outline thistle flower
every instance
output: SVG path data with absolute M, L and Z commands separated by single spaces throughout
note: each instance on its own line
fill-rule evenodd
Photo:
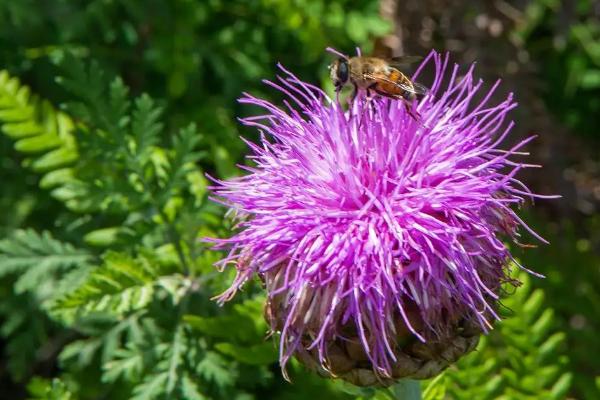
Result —
M 448 68 L 448 57 L 432 52 L 415 73 L 417 77 L 427 64 L 435 67 L 435 77 L 428 95 L 407 105 L 402 101 L 358 96 L 348 110 L 320 89 L 297 78 L 280 66 L 283 76 L 268 84 L 286 95 L 285 109 L 246 93 L 240 102 L 264 108 L 265 114 L 240 120 L 243 124 L 260 129 L 260 144 L 248 143 L 255 166 L 245 167 L 247 175 L 216 183 L 216 200 L 232 208 L 239 222 L 238 233 L 227 239 L 214 239 L 217 248 L 231 250 L 218 266 L 234 265 L 238 273 L 230 289 L 219 297 L 222 302 L 230 299 L 243 284 L 255 274 L 265 283 L 269 301 L 264 311 L 273 331 L 280 332 L 280 360 L 282 371 L 292 355 L 324 375 L 340 377 L 359 385 L 389 385 L 400 377 L 425 378 L 433 376 L 476 346 L 480 333 L 488 331 L 499 317 L 497 308 L 502 283 L 519 284 L 509 278 L 508 266 L 513 259 L 503 239 L 517 239 L 520 225 L 543 241 L 521 221 L 512 209 L 533 194 L 514 175 L 528 165 L 512 159 L 531 137 L 504 151 L 499 147 L 514 125 L 506 121 L 508 112 L 517 106 L 510 94 L 501 104 L 488 105 L 497 83 L 481 97 L 482 81 L 475 82 L 472 66 L 460 79 L 458 66 Z

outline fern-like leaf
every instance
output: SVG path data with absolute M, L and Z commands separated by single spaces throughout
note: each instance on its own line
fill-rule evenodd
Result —
M 14 286 L 16 292 L 18 293 L 37 288 L 41 283 L 53 281 L 57 273 L 65 271 L 73 267 L 85 267 L 91 259 L 91 255 L 84 250 L 78 249 L 67 243 L 61 242 L 53 238 L 49 232 L 38 233 L 32 230 L 18 230 L 10 237 L 0 241 L 0 277 L 11 273 L 21 273 Z
M 183 398 L 190 400 L 207 400 L 207 398 L 201 393 L 199 388 L 194 378 L 192 378 L 189 374 L 185 374 L 182 379 L 182 383 L 181 390 Z
M 197 366 L 197 370 L 202 377 L 209 382 L 212 382 L 219 387 L 224 387 L 231 386 L 235 381 L 236 377 L 229 368 L 226 359 L 216 352 L 211 352 L 209 351 Z
M 54 305 L 54 310 L 68 319 L 74 313 L 81 315 L 93 313 L 107 313 L 118 316 L 145 308 L 153 298 L 157 288 L 161 287 L 176 294 L 180 285 L 177 283 L 185 280 L 179 275 L 169 275 L 170 269 L 165 268 L 148 254 L 134 258 L 126 254 L 115 252 L 107 252 L 104 257 L 104 264 L 93 271 L 82 285 L 72 292 L 57 301 Z
M 441 376 L 431 381 L 424 391 L 424 399 L 429 400 L 458 399 L 484 399 L 522 400 L 547 399 L 557 400 L 565 398 L 573 378 L 571 373 L 567 371 L 568 360 L 564 354 L 565 335 L 555 329 L 553 311 L 544 307 L 544 292 L 540 289 L 532 290 L 529 275 L 521 274 L 518 278 L 525 283 L 515 293 L 504 300 L 504 305 L 510 312 L 507 319 L 500 322 L 488 337 L 483 337 L 476 351 L 465 357 Z
M 191 328 L 207 337 L 211 337 L 219 341 L 215 344 L 215 348 L 220 353 L 242 363 L 252 365 L 267 365 L 277 361 L 277 352 L 274 344 L 270 341 L 263 341 L 268 328 L 262 316 L 263 297 L 256 297 L 235 305 L 228 314 L 214 317 L 205 317 L 194 315 L 185 315 L 184 320 Z
M 132 151 L 138 165 L 143 168 L 149 160 L 152 147 L 158 143 L 159 135 L 164 125 L 158 121 L 162 113 L 162 109 L 156 106 L 153 100 L 148 95 L 144 94 L 135 100 L 135 107 L 132 116 L 132 122 L 131 129 L 133 150 Z
M 9 293 L 2 293 L 6 298 L 0 305 L 1 326 L 0 333 L 5 342 L 5 350 L 10 356 L 7 368 L 15 379 L 21 379 L 29 373 L 33 364 L 45 354 L 38 349 L 49 340 L 53 325 L 46 316 L 45 311 L 40 307 L 44 301 L 58 296 L 66 291 L 62 283 L 64 279 L 71 280 L 74 274 L 84 270 L 92 258 L 90 254 L 71 245 L 54 239 L 48 232 L 38 233 L 32 230 L 18 230 L 8 237 L 0 241 L 0 277 L 4 277 L 13 284 L 4 290 Z
M 177 323 L 166 330 L 156 325 L 152 319 L 146 318 L 140 335 L 129 334 L 124 348 L 118 348 L 111 352 L 110 357 L 103 365 L 102 381 L 112 383 L 119 379 L 125 382 L 133 383 L 132 398 L 144 399 L 181 398 L 178 394 L 181 390 L 183 377 L 190 374 L 186 357 L 197 352 L 197 344 L 189 340 L 184 330 L 184 326 Z M 157 340 L 162 337 L 162 341 Z
M 117 141 L 127 133 L 123 130 L 129 121 L 125 117 L 130 107 L 130 102 L 128 98 L 129 91 L 121 79 L 117 78 L 110 82 L 106 74 L 98 63 L 94 61 L 88 64 L 83 63 L 80 59 L 70 54 L 66 54 L 60 65 L 65 73 L 57 79 L 64 88 L 78 98 L 81 102 L 71 102 L 67 104 L 67 109 L 70 113 L 86 122 L 93 120 L 96 128 L 109 133 L 111 137 Z
M 33 366 L 39 361 L 42 354 L 40 348 L 48 343 L 49 337 L 54 329 L 54 325 L 40 308 L 34 296 L 29 293 L 18 295 L 9 292 L 8 288 L 1 288 L 0 297 L 4 299 L 0 304 L 0 319 L 2 323 L 0 327 L 0 335 L 4 344 L 3 352 L 7 357 L 5 367 L 15 381 L 20 381 L 30 374 Z
M 168 380 L 168 372 L 162 372 L 157 374 L 149 374 L 144 378 L 143 382 L 135 387 L 131 400 L 152 400 L 158 398 L 164 393 L 164 388 Z
M 8 136 L 16 140 L 15 149 L 27 155 L 26 163 L 36 172 L 46 173 L 41 182 L 42 187 L 53 187 L 69 181 L 72 174 L 68 168 L 78 157 L 78 152 L 73 134 L 74 124 L 71 118 L 66 114 L 55 110 L 49 103 L 31 95 L 29 89 L 21 84 L 18 79 L 12 77 L 5 71 L 0 71 L 0 120 L 1 130 Z

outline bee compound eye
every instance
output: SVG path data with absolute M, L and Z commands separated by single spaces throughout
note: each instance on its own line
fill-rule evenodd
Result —
M 341 59 L 340 61 L 339 59 L 338 70 L 337 72 L 339 81 L 343 84 L 344 83 L 348 80 L 348 64 L 346 60 Z

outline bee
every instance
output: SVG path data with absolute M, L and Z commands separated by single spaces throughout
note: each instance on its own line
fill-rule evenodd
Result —
M 375 57 L 356 56 L 348 58 L 339 57 L 329 66 L 331 78 L 338 93 L 348 83 L 353 85 L 354 91 L 351 97 L 351 102 L 360 90 L 365 90 L 369 97 L 372 91 L 382 96 L 408 102 L 414 100 L 417 95 L 425 95 L 429 90 L 422 85 L 409 79 L 398 67 L 418 61 L 421 57 L 408 56 L 386 59 Z

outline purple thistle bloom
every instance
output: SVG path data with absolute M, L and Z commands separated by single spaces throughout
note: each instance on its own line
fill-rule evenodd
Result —
M 523 168 L 532 166 L 511 159 L 532 137 L 505 151 L 499 147 L 514 125 L 506 121 L 508 112 L 517 106 L 511 95 L 498 105 L 487 104 L 499 81 L 484 96 L 479 95 L 482 82 L 473 78 L 473 66 L 459 79 L 459 67 L 448 68 L 448 58 L 432 52 L 417 70 L 415 77 L 429 64 L 436 70 L 429 94 L 407 106 L 403 101 L 358 96 L 348 111 L 315 86 L 301 81 L 281 66 L 284 76 L 276 83 L 266 83 L 288 96 L 284 109 L 247 94 L 239 101 L 264 108 L 265 114 L 243 119 L 244 124 L 261 130 L 260 145 L 248 142 L 255 167 L 240 167 L 250 172 L 245 176 L 217 182 L 218 201 L 232 208 L 239 222 L 239 232 L 229 239 L 214 239 L 217 248 L 231 251 L 218 265 L 234 264 L 238 273 L 230 289 L 221 295 L 220 301 L 227 301 L 255 273 L 265 282 L 271 306 L 266 310 L 274 330 L 280 331 L 280 361 L 283 369 L 292 355 L 314 354 L 321 368 L 334 374 L 330 343 L 354 340 L 360 345 L 375 376 L 385 379 L 393 376 L 406 335 L 421 343 L 440 342 L 470 324 L 486 333 L 498 318 L 497 304 L 501 283 L 510 282 L 508 266 L 513 259 L 502 239 L 518 237 L 517 227 L 522 226 L 543 242 L 511 209 L 533 195 L 514 175 Z M 406 110 L 410 106 L 417 120 Z

